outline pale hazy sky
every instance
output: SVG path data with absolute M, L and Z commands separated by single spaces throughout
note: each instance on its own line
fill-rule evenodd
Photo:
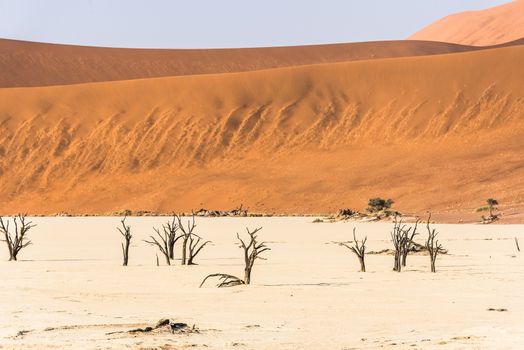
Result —
M 510 0 L 258 0 L 30 0 L 0 0 L 0 37 L 35 41 L 100 46 L 177 48 L 246 47 L 313 44 L 378 40 L 402 39 L 433 21 L 451 13 L 485 8 L 505 3 Z

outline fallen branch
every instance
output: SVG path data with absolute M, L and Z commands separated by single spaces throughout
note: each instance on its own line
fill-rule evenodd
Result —
M 125 331 L 119 331 L 109 332 L 105 334 L 108 335 L 127 333 L 133 334 L 136 333 L 148 333 L 161 328 L 169 326 L 172 333 L 200 333 L 199 329 L 194 325 L 190 328 L 186 323 L 174 322 L 169 319 L 160 319 L 155 326 L 149 326 L 142 328 L 137 328 Z
M 205 277 L 201 284 L 200 285 L 199 287 L 200 289 L 209 278 L 218 277 L 219 277 L 219 282 L 217 285 L 218 288 L 226 287 L 230 287 L 245 284 L 245 282 L 239 278 L 235 276 L 226 274 L 217 273 L 215 274 L 211 274 Z

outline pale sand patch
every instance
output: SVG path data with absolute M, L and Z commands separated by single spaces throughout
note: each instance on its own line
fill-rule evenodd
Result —
M 143 242 L 153 226 L 162 223 L 167 218 L 128 218 L 134 235 L 128 268 L 121 266 L 120 235 L 115 229 L 119 218 L 36 218 L 37 227 L 29 233 L 35 244 L 21 253 L 21 262 L 6 262 L 6 248 L 1 245 L 0 258 L 0 348 L 10 349 L 159 348 L 319 349 L 430 348 L 446 349 L 477 348 L 520 348 L 524 339 L 524 304 L 522 296 L 524 276 L 523 255 L 517 253 L 513 239 L 516 235 L 524 243 L 524 226 L 437 225 L 442 243 L 451 253 L 438 259 L 437 274 L 429 274 L 429 258 L 425 256 L 409 256 L 407 270 L 399 274 L 391 271 L 393 259 L 389 256 L 368 256 L 367 261 L 368 273 L 358 273 L 358 260 L 346 250 L 329 242 L 349 239 L 353 223 L 311 224 L 312 218 L 197 218 L 198 233 L 215 243 L 200 254 L 197 266 L 156 266 L 155 250 Z M 243 231 L 246 225 L 252 228 L 263 225 L 261 235 L 272 249 L 267 254 L 268 261 L 258 261 L 253 273 L 253 286 L 225 289 L 197 288 L 203 277 L 209 273 L 220 272 L 242 275 L 241 250 L 236 247 L 235 233 Z M 163 331 L 146 334 L 106 333 L 153 325 L 162 317 L 197 326 L 202 333 L 178 335 Z M 356 224 L 358 236 L 368 235 L 369 250 L 388 248 L 391 224 Z M 489 308 L 508 310 L 503 312 L 488 311 Z M 417 240 L 422 243 L 425 232 Z M 17 336 L 20 331 L 29 331 Z

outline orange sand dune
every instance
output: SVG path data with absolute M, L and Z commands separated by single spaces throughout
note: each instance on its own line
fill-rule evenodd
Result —
M 524 204 L 524 122 L 524 47 L 517 46 L 459 54 L 365 61 L 306 66 L 239 73 L 176 77 L 52 87 L 0 89 L 0 156 L 0 213 L 27 211 L 35 213 L 52 213 L 60 211 L 102 213 L 120 209 L 172 211 L 199 208 L 230 208 L 242 203 L 253 211 L 292 213 L 331 212 L 341 207 L 363 208 L 368 197 L 381 196 L 394 198 L 400 211 L 421 213 L 427 210 L 471 216 L 471 210 L 492 195 L 506 205 L 506 213 Z
M 305 46 L 243 49 L 184 50 L 135 49 L 102 48 L 48 44 L 0 39 L 0 87 L 18 87 L 60 85 L 91 82 L 109 81 L 168 76 L 246 71 L 309 64 L 328 63 L 366 59 L 428 55 L 467 51 L 470 47 L 443 43 L 398 41 Z
M 415 40 L 425 40 L 483 46 L 492 45 L 513 41 L 524 37 L 524 0 L 517 0 L 503 5 L 480 11 L 471 11 L 452 15 L 444 18 L 423 29 L 409 38 Z

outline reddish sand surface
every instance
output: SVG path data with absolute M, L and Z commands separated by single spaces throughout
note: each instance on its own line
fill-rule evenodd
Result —
M 329 213 L 343 207 L 364 208 L 368 198 L 378 196 L 395 198 L 398 211 L 422 214 L 430 209 L 448 221 L 471 220 L 479 218 L 472 210 L 489 197 L 498 198 L 508 222 L 523 220 L 517 214 L 524 206 L 524 124 L 522 118 L 524 107 L 523 75 L 524 46 L 515 46 L 479 51 L 419 57 L 406 57 L 311 65 L 246 72 L 185 76 L 47 87 L 0 88 L 0 121 L 3 131 L 0 135 L 0 213 L 14 213 L 20 211 L 43 214 L 65 211 L 73 213 L 106 213 L 122 209 L 162 211 L 187 211 L 200 208 L 229 209 L 242 203 L 252 211 L 286 214 Z
M 171 76 L 249 71 L 301 65 L 396 57 L 431 55 L 467 51 L 474 48 L 461 45 L 429 42 L 397 41 L 374 42 L 322 45 L 241 49 L 206 49 L 202 50 L 134 49 L 104 48 L 38 43 L 0 39 L 0 87 L 20 87 L 57 85 Z
M 482 46 L 489 45 L 493 45 L 513 41 L 524 37 L 524 0 L 516 0 L 503 5 L 480 11 L 470 11 L 449 16 L 442 19 L 423 29 L 409 38 L 415 40 L 426 40 Z

